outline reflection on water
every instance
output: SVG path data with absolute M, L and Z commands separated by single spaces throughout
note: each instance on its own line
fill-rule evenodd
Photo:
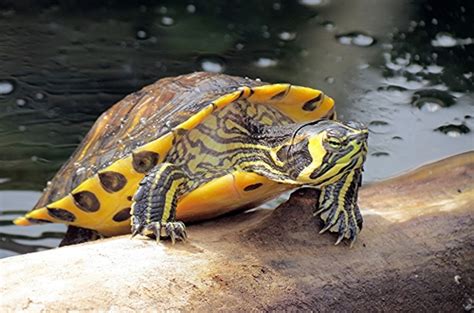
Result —
M 365 181 L 379 180 L 436 159 L 474 148 L 473 118 L 474 106 L 473 86 L 474 50 L 472 27 L 474 12 L 473 1 L 371 1 L 367 0 L 233 1 L 161 1 L 158 5 L 148 2 L 109 1 L 107 6 L 88 7 L 79 1 L 23 1 L 0 2 L 0 159 L 0 257 L 55 247 L 66 227 L 53 224 L 22 228 L 11 225 L 10 221 L 32 207 L 39 196 L 39 192 L 73 151 L 98 115 L 124 96 L 160 78 L 200 70 L 252 77 L 274 82 L 281 81 L 321 88 L 337 100 L 339 116 L 345 119 L 357 119 L 367 124 L 371 134 Z

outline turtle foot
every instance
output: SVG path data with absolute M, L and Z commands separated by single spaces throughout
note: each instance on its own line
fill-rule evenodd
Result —
M 133 231 L 132 238 L 139 233 L 146 236 L 153 237 L 159 242 L 161 238 L 170 238 L 173 245 L 177 241 L 175 240 L 186 241 L 187 237 L 186 229 L 184 223 L 179 221 L 174 222 L 167 222 L 163 224 L 160 222 L 153 222 L 143 227 L 137 227 L 135 231 Z

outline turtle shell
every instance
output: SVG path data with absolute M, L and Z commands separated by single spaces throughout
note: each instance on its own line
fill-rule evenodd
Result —
M 269 84 L 249 79 L 219 74 L 198 72 L 191 74 L 162 79 L 126 97 L 100 116 L 70 159 L 67 161 L 47 186 L 35 207 L 24 217 L 15 220 L 16 225 L 24 225 L 44 221 L 59 222 L 98 230 L 107 234 L 123 233 L 129 224 L 131 198 L 135 191 L 139 182 L 150 169 L 165 159 L 169 150 L 179 138 L 215 112 L 239 99 L 273 106 L 294 121 L 307 121 L 331 115 L 333 111 L 333 101 L 317 90 L 285 84 Z M 101 227 L 104 216 L 118 223 L 116 229 L 110 225 L 105 228 Z

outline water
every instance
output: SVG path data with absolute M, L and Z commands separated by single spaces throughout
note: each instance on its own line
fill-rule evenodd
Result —
M 293 1 L 166 1 L 153 5 L 147 2 L 108 1 L 106 5 L 89 8 L 80 1 L 55 2 L 49 1 L 34 2 L 18 0 L 0 4 L 0 149 L 0 258 L 57 246 L 65 226 L 53 224 L 22 228 L 11 225 L 11 221 L 33 206 L 47 182 L 72 153 L 99 114 L 126 95 L 160 78 L 201 70 L 251 77 L 273 82 L 287 82 L 320 88 L 336 99 L 340 118 L 358 120 L 368 125 L 370 130 L 369 152 L 364 179 L 368 182 L 380 180 L 447 156 L 474 149 L 474 49 L 472 28 L 474 13 L 474 2 L 455 0 L 450 2 L 436 1 L 303 0 Z

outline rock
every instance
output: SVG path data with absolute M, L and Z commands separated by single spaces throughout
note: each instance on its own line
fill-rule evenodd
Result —
M 166 241 L 158 244 L 145 238 L 132 240 L 124 236 L 13 257 L 0 260 L 0 306 L 3 312 L 23 310 L 33 311 L 102 310 L 122 312 L 149 311 L 287 311 L 461 311 L 474 295 L 474 152 L 469 152 L 422 167 L 405 175 L 363 187 L 360 194 L 360 204 L 365 219 L 364 228 L 353 248 L 346 243 L 334 247 L 335 235 L 319 235 L 320 224 L 311 215 L 317 191 L 309 189 L 296 191 L 289 200 L 273 211 L 265 210 L 229 216 L 204 223 L 188 226 L 190 241 L 173 245 Z

